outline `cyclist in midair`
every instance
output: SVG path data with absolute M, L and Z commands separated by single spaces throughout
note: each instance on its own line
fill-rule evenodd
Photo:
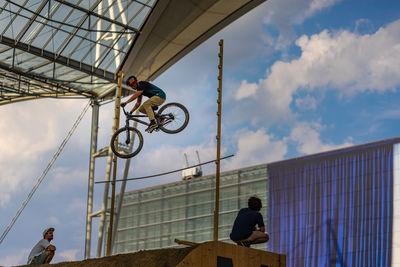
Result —
M 145 131 L 150 133 L 155 130 L 158 126 L 157 121 L 156 123 L 153 107 L 157 107 L 161 105 L 165 102 L 166 96 L 165 92 L 163 90 L 151 83 L 146 81 L 142 81 L 138 82 L 137 78 L 132 75 L 126 80 L 126 84 L 136 91 L 126 102 L 122 102 L 121 105 L 123 107 L 127 104 L 137 99 L 137 101 L 135 105 L 129 113 L 132 113 L 139 108 L 140 112 L 145 114 L 149 117 L 150 123 L 148 127 Z M 143 95 L 150 98 L 141 105 L 142 97 Z

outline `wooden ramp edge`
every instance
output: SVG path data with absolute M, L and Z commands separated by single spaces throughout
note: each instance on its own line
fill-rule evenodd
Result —
M 285 255 L 249 248 L 227 243 L 216 241 L 211 241 L 198 244 L 196 248 L 191 251 L 176 267 L 230 267 L 228 266 L 237 267 L 259 267 L 263 266 L 270 267 L 282 267 L 286 266 L 286 259 Z

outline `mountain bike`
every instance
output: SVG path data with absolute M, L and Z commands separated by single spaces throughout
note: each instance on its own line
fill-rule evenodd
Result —
M 117 130 L 112 136 L 110 145 L 114 154 L 122 158 L 131 158 L 138 154 L 142 149 L 144 141 L 142 133 L 136 128 L 129 125 L 130 121 L 134 121 L 147 126 L 151 123 L 138 119 L 148 117 L 147 115 L 133 115 L 126 111 L 124 107 L 122 108 L 126 118 L 125 122 L 125 126 Z M 169 103 L 162 106 L 157 113 L 155 112 L 155 117 L 158 127 L 154 130 L 157 132 L 160 130 L 169 134 L 175 134 L 180 132 L 188 125 L 189 119 L 189 113 L 185 106 L 179 103 Z M 159 108 L 157 107 L 153 107 L 153 112 Z

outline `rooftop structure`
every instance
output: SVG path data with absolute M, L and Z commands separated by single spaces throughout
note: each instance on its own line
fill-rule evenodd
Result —
M 0 105 L 40 98 L 94 98 L 100 101 L 114 97 L 117 80 L 117 74 L 120 70 L 125 74 L 135 73 L 140 80 L 153 80 L 177 61 L 204 41 L 236 19 L 266 0 L 198 0 L 194 1 L 178 0 L 132 0 L 127 1 L 115 0 L 106 1 L 56 0 L 28 0 L 26 1 L 1 1 L 0 10 Z M 123 95 L 128 95 L 128 91 L 124 90 Z

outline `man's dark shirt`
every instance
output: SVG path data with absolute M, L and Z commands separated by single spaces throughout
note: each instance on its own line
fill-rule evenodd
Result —
M 140 81 L 138 84 L 137 91 L 143 91 L 142 95 L 146 96 L 146 97 L 150 98 L 154 96 L 158 96 L 164 99 L 166 99 L 166 95 L 164 91 L 158 87 L 148 82 L 144 81 Z
M 234 223 L 230 237 L 233 241 L 243 240 L 248 238 L 252 233 L 257 224 L 259 228 L 260 227 L 264 226 L 264 223 L 262 215 L 260 212 L 246 208 L 242 208 L 239 212 L 234 222 Z

